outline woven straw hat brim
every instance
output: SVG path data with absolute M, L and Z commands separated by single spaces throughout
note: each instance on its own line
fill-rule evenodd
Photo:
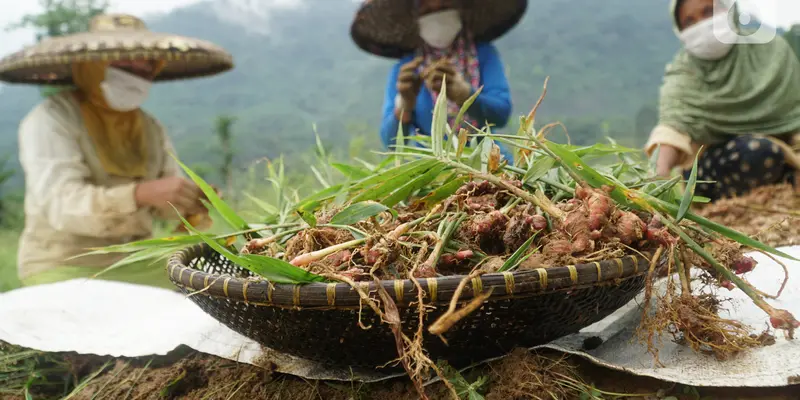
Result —
M 168 62 L 154 81 L 166 81 L 215 75 L 233 68 L 232 56 L 219 46 L 206 41 L 177 35 L 145 31 L 111 31 L 107 32 L 88 32 L 59 37 L 45 39 L 38 43 L 11 54 L 0 60 L 0 80 L 11 83 L 43 84 L 56 85 L 72 83 L 71 66 L 74 62 L 132 60 L 162 60 Z
M 357 12 L 351 26 L 350 34 L 357 46 L 367 52 L 380 56 L 391 58 L 400 58 L 413 51 L 421 45 L 414 9 L 414 0 L 371 0 L 363 3 Z M 465 28 L 469 29 L 476 41 L 481 42 L 492 41 L 504 35 L 519 23 L 528 7 L 528 0 L 461 0 Z

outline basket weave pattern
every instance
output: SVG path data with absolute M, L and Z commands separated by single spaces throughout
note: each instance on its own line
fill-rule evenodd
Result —
M 295 285 L 275 284 L 249 279 L 250 272 L 237 266 L 205 245 L 198 245 L 179 252 L 169 259 L 168 270 L 171 280 L 186 293 L 199 292 L 189 297 L 211 316 L 235 331 L 271 349 L 330 365 L 375 368 L 397 359 L 396 347 L 391 329 L 367 306 L 360 307 L 360 299 L 354 288 L 342 283 Z M 456 367 L 502 355 L 516 347 L 532 347 L 571 334 L 602 319 L 628 302 L 643 289 L 649 261 L 641 256 L 629 256 L 619 259 L 579 265 L 500 274 L 488 274 L 472 280 L 461 293 L 460 301 L 464 302 L 492 287 L 492 295 L 483 306 L 459 322 L 444 335 L 448 346 L 438 337 L 426 334 L 424 345 L 432 360 L 444 359 Z M 384 287 L 397 304 L 404 331 L 412 336 L 418 323 L 416 287 L 410 280 L 383 281 Z M 425 303 L 437 306 L 427 314 L 426 325 L 430 324 L 445 311 L 462 276 L 421 279 Z M 371 297 L 377 298 L 374 283 L 362 282 Z M 358 326 L 358 320 L 370 328 L 365 330 Z

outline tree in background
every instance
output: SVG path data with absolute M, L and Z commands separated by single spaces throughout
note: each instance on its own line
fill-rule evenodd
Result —
M 90 20 L 96 15 L 104 13 L 109 6 L 108 0 L 39 0 L 43 11 L 37 14 L 27 14 L 18 22 L 5 27 L 7 31 L 30 28 L 34 28 L 37 42 L 49 37 L 54 37 L 82 32 L 88 30 Z M 46 86 L 41 89 L 42 96 L 46 97 L 65 89 L 61 87 L 50 87 Z
M 222 156 L 222 160 L 219 167 L 220 176 L 226 186 L 226 191 L 230 196 L 233 192 L 233 178 L 232 171 L 233 167 L 234 151 L 232 145 L 232 127 L 236 119 L 235 117 L 228 115 L 219 115 L 216 120 L 215 132 L 218 138 L 221 148 Z

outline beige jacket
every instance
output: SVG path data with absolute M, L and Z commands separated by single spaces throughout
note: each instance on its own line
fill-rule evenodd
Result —
M 47 99 L 31 111 L 21 123 L 19 130 L 19 155 L 25 178 L 25 227 L 20 239 L 18 251 L 18 271 L 20 280 L 62 265 L 105 267 L 125 256 L 118 254 L 83 257 L 71 260 L 66 259 L 86 252 L 88 248 L 103 247 L 151 237 L 154 216 L 158 216 L 152 209 L 138 209 L 134 197 L 136 180 L 108 175 L 101 166 L 90 138 L 83 125 L 79 105 L 71 93 L 63 92 Z M 146 130 L 149 152 L 147 180 L 183 174 L 169 153 L 173 152 L 172 145 L 163 128 L 155 119 L 148 115 L 146 119 Z
M 678 149 L 679 153 L 678 166 L 686 170 L 691 170 L 695 157 L 700 148 L 700 144 L 692 141 L 689 135 L 685 134 L 665 125 L 658 125 L 653 129 L 644 149 L 646 154 L 650 157 L 658 145 L 669 145 Z M 800 155 L 797 148 L 800 143 L 800 132 L 792 135 L 789 143 L 770 137 L 766 137 L 782 149 L 787 162 L 796 169 L 800 169 Z

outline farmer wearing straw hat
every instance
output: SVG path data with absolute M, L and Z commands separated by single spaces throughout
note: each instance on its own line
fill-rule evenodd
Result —
M 718 0 L 672 0 L 670 11 L 675 30 L 684 46 L 667 67 L 661 92 L 659 122 L 652 132 L 644 150 L 651 155 L 658 147 L 657 172 L 664 177 L 674 168 L 679 166 L 687 179 L 701 145 L 703 150 L 698 159 L 698 180 L 715 181 L 711 183 L 698 183 L 696 193 L 714 200 L 724 197 L 742 195 L 756 187 L 783 182 L 796 182 L 800 159 L 796 149 L 800 142 L 800 61 L 783 37 L 778 36 L 763 44 L 736 43 L 738 33 L 746 29 L 739 25 L 739 13 L 736 4 L 727 5 Z M 716 29 L 717 25 L 728 29 Z
M 482 91 L 465 115 L 465 122 L 479 128 L 490 125 L 499 129 L 507 125 L 512 109 L 511 96 L 502 61 L 492 41 L 506 33 L 518 23 L 527 8 L 527 0 L 367 0 L 360 8 L 351 27 L 351 37 L 360 48 L 370 53 L 399 60 L 389 74 L 384 100 L 381 138 L 385 146 L 393 146 L 396 140 L 398 127 L 402 122 L 404 137 L 417 134 L 430 135 L 434 104 L 445 78 L 448 101 L 448 122 L 452 124 L 464 102 L 482 86 Z M 506 147 L 501 145 L 501 153 L 511 162 L 513 157 Z
M 221 48 L 205 41 L 148 31 L 143 22 L 133 16 L 113 14 L 96 16 L 91 22 L 89 32 L 47 39 L 0 60 L 0 80 L 13 83 L 71 85 L 73 89 L 62 91 L 49 97 L 31 111 L 19 125 L 20 160 L 25 176 L 25 227 L 20 239 L 18 254 L 18 273 L 25 286 L 94 275 L 125 256 L 120 254 L 83 256 L 89 249 L 121 244 L 150 237 L 154 217 L 175 218 L 174 206 L 185 216 L 202 215 L 207 212 L 200 201 L 202 194 L 198 187 L 183 177 L 182 172 L 170 154 L 174 150 L 163 128 L 152 116 L 140 109 L 153 82 L 212 75 L 232 68 L 231 56 Z M 112 270 L 99 278 L 165 287 L 171 286 L 161 263 L 149 263 Z

